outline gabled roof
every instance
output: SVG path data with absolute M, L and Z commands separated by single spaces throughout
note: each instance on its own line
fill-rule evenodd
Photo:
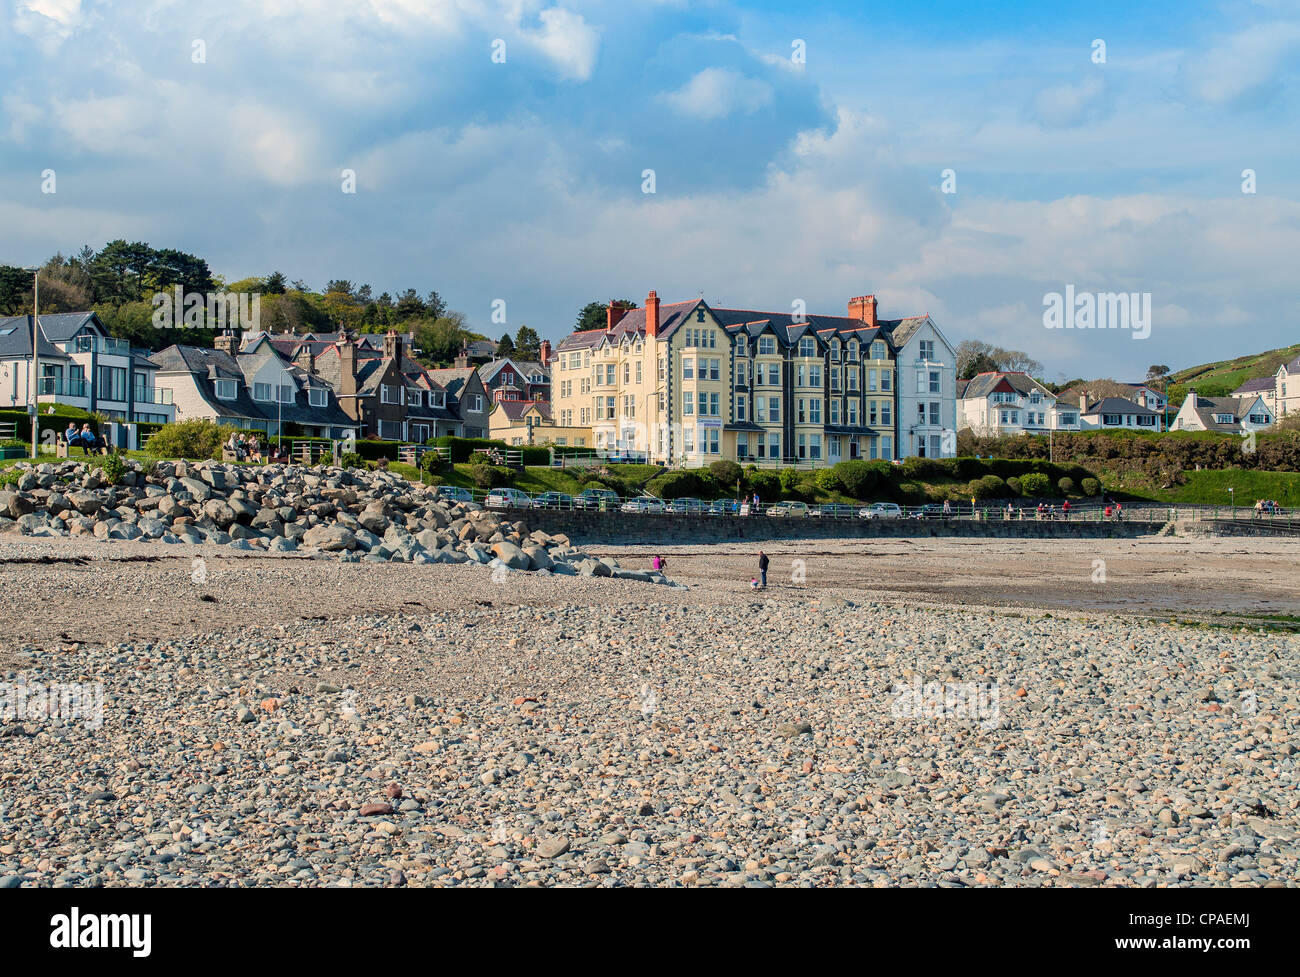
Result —
M 312 387 L 328 390 L 328 384 L 319 378 L 310 376 L 298 367 L 286 363 L 284 367 L 298 385 L 293 403 L 265 403 L 253 400 L 249 386 L 257 365 L 266 358 L 260 353 L 231 355 L 223 351 L 193 346 L 173 345 L 153 355 L 151 359 L 161 372 L 174 373 L 186 372 L 194 376 L 196 389 L 207 404 L 220 416 L 334 427 L 355 427 L 356 423 L 343 412 L 334 396 L 328 398 L 326 407 L 311 407 L 307 390 Z M 214 382 L 219 379 L 235 380 L 236 397 L 233 401 L 216 398 Z
M 61 343 L 71 339 L 86 326 L 90 325 L 93 330 L 104 336 L 108 336 L 108 331 L 93 311 L 70 313 L 40 314 L 41 329 L 45 337 L 54 343 Z
M 32 319 L 30 315 L 0 318 L 0 359 L 30 358 L 31 353 Z M 43 359 L 58 360 L 66 360 L 70 358 L 64 352 L 49 341 L 46 331 L 46 324 L 49 317 L 43 314 L 40 318 L 42 328 L 38 343 L 39 356 Z
M 959 382 L 957 395 L 957 399 L 984 398 L 995 392 L 1013 392 L 1024 395 L 1036 392 L 1051 401 L 1056 401 L 1056 396 L 1031 377 L 1022 372 L 992 371 L 978 374 L 965 383 L 964 389 Z
M 1129 400 L 1117 397 L 1108 397 L 1098 401 L 1090 403 L 1084 414 L 1128 414 L 1148 416 L 1160 416 L 1157 412 Z
M 845 340 L 854 337 L 865 343 L 877 338 L 884 338 L 894 350 L 900 348 L 930 317 L 924 315 L 892 320 L 878 320 L 874 327 L 855 317 L 808 314 L 798 317 L 792 312 L 767 312 L 752 310 L 716 308 L 698 299 L 692 301 L 660 305 L 658 337 L 666 339 L 688 324 L 691 315 L 698 306 L 704 306 L 717 322 L 733 336 L 742 332 L 752 338 L 767 332 L 773 335 L 785 346 L 793 345 L 806 334 L 813 334 L 823 345 L 836 337 Z M 607 340 L 615 344 L 626 338 L 645 338 L 646 309 L 629 309 L 611 330 L 599 329 L 575 332 L 560 342 L 556 352 L 598 348 Z
M 459 398 L 461 394 L 477 373 L 476 368 L 468 367 L 466 368 L 451 368 L 429 369 L 425 371 L 430 378 L 444 388 L 449 397 Z
M 500 410 L 512 421 L 518 421 L 531 410 L 535 410 L 547 422 L 551 422 L 551 412 L 549 403 L 545 401 L 498 401 L 492 411 Z

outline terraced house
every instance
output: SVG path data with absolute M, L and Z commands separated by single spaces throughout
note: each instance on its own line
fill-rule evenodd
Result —
M 851 299 L 846 317 L 714 308 L 701 299 L 664 305 L 651 290 L 643 308 L 626 310 L 609 305 L 605 328 L 573 333 L 558 345 L 552 367 L 553 415 L 558 426 L 591 428 L 593 446 L 610 451 L 643 453 L 657 463 L 700 465 L 722 459 L 767 466 L 824 466 L 851 459 L 895 459 L 910 455 L 949 456 L 955 453 L 955 354 L 928 316 L 879 321 L 874 295 Z

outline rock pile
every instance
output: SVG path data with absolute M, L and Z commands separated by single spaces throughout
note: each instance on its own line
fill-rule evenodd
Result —
M 620 578 L 668 584 L 663 574 L 622 569 L 615 560 L 591 557 L 574 548 L 566 536 L 530 530 L 524 521 L 510 521 L 475 504 L 445 500 L 435 487 L 419 486 L 388 472 L 278 465 L 255 467 L 202 462 L 158 462 L 148 467 L 129 460 L 124 474 L 111 485 L 100 468 L 74 462 L 19 467 L 16 481 L 0 491 L 0 530 L 32 536 L 89 536 L 106 540 L 153 540 L 174 544 L 219 544 L 235 550 L 332 554 L 346 562 L 475 563 L 513 571 Z

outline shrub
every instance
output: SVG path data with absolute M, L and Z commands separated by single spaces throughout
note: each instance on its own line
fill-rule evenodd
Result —
M 549 448 L 536 446 L 530 446 L 521 448 L 521 457 L 523 466 L 549 466 L 551 461 L 551 452 Z
M 1022 483 L 1021 479 L 1015 476 L 1013 476 L 1006 479 L 1006 484 L 1009 491 L 1015 495 L 1022 495 Z
M 464 463 L 471 460 L 471 456 L 475 451 L 486 448 L 494 448 L 503 452 L 508 448 L 504 441 L 479 438 L 473 439 L 450 436 L 443 436 L 433 440 L 437 446 L 449 448 L 452 463 Z
M 702 497 L 712 494 L 714 486 L 710 475 L 702 470 L 683 470 L 667 472 L 652 479 L 646 484 L 647 491 L 664 499 L 671 499 L 685 497 Z
M 16 485 L 26 472 L 26 470 L 15 467 L 0 472 L 0 486 L 5 486 Z
M 749 485 L 750 494 L 758 494 L 761 502 L 767 502 L 779 498 L 781 493 L 781 484 L 779 476 L 773 471 L 753 469 L 747 476 L 747 481 Z
M 445 474 L 451 466 L 440 454 L 434 451 L 427 451 L 420 458 L 419 467 L 421 471 L 431 475 L 441 474 Z
M 509 485 L 514 477 L 514 471 L 507 467 L 480 463 L 470 465 L 469 473 L 476 486 L 482 489 L 489 489 Z
M 164 425 L 147 443 L 147 451 L 151 456 L 166 458 L 207 459 L 219 455 L 222 443 L 229 438 L 232 429 L 220 426 L 210 420 L 196 418 Z
M 714 480 L 719 487 L 734 489 L 742 481 L 744 473 L 740 465 L 734 461 L 724 460 L 719 460 L 714 462 L 709 466 L 709 470 Z
M 821 491 L 829 493 L 842 491 L 844 487 L 839 475 L 833 468 L 819 469 L 815 475 L 815 484 Z
M 1006 483 L 996 475 L 988 475 L 971 481 L 967 489 L 967 494 L 978 499 L 996 498 L 1006 494 Z M 1022 489 L 1029 491 L 1025 485 L 1025 479 L 1021 480 Z
M 1081 487 L 1084 494 L 1090 497 L 1098 495 L 1101 490 L 1101 485 L 1098 479 L 1091 477 L 1086 477 L 1081 482 Z
M 1066 477 L 1061 477 L 1057 484 L 1059 493 L 1063 496 L 1069 495 L 1074 491 L 1075 485 L 1073 479 Z
M 835 473 L 847 494 L 856 499 L 866 500 L 880 482 L 880 471 L 877 466 L 862 460 L 852 460 L 837 463 L 831 470 Z
M 340 463 L 343 468 L 366 468 L 365 461 L 359 453 L 355 452 L 342 452 L 340 459 Z
M 99 468 L 104 481 L 111 485 L 119 484 L 126 472 L 126 466 L 120 455 L 111 454 L 105 457 Z
M 1040 497 L 1049 493 L 1051 489 L 1051 482 L 1049 476 L 1040 472 L 1031 472 L 1021 477 L 1021 485 L 1024 495 L 1031 497 Z
M 927 499 L 927 494 L 923 485 L 915 481 L 905 480 L 898 483 L 895 490 L 898 500 L 904 503 L 911 504 L 924 503 Z

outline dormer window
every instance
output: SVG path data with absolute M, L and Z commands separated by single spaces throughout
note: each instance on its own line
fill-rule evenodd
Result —
M 236 382 L 231 379 L 219 379 L 215 381 L 215 393 L 217 398 L 224 401 L 232 401 L 236 399 L 237 395 Z
M 859 355 L 859 344 L 857 339 L 851 339 L 848 344 L 848 355 L 850 359 L 857 359 Z
M 308 392 L 309 403 L 312 408 L 323 408 L 327 406 L 328 402 L 328 395 L 327 391 L 321 388 L 311 387 Z
M 799 348 L 799 356 L 806 358 L 810 358 L 816 356 L 816 343 L 814 339 L 810 337 L 805 337 L 800 339 Z
M 878 340 L 872 343 L 871 350 L 871 355 L 872 359 L 885 359 L 887 355 L 885 342 Z
M 839 339 L 833 339 L 830 348 L 830 358 L 832 362 L 839 362 L 841 358 L 841 344 Z
M 759 337 L 758 344 L 758 349 L 759 355 L 775 355 L 776 351 L 776 342 L 774 337 L 768 336 Z

